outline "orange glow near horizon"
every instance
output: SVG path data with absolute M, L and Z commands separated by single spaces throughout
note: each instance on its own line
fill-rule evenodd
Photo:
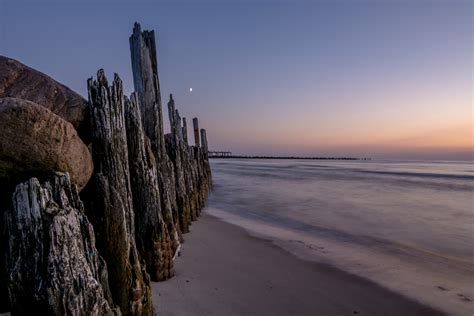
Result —
M 347 115 L 342 115 L 338 109 L 345 108 L 339 104 L 332 107 L 300 106 L 282 113 L 278 110 L 249 118 L 244 129 L 237 122 L 218 127 L 227 133 L 213 136 L 213 142 L 218 148 L 221 141 L 232 149 L 251 143 L 255 145 L 248 151 L 253 154 L 273 154 L 286 155 L 290 154 L 323 155 L 335 153 L 353 153 L 358 155 L 385 154 L 393 154 L 399 152 L 411 152 L 415 153 L 425 151 L 431 153 L 461 152 L 468 153 L 473 151 L 474 122 L 470 96 L 460 94 L 458 90 L 453 92 L 433 93 L 430 98 L 420 95 L 394 99 L 388 97 L 383 106 L 379 106 L 377 100 L 385 100 L 380 97 L 375 98 L 365 97 L 364 107 L 357 111 L 358 104 L 362 99 L 354 100 L 348 107 Z M 449 98 L 453 95 L 459 95 L 458 99 Z M 282 109 L 280 105 L 275 109 Z

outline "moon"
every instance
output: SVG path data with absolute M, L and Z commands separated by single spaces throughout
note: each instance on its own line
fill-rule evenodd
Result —
M 189 91 L 192 92 L 193 90 L 193 88 L 189 88 Z

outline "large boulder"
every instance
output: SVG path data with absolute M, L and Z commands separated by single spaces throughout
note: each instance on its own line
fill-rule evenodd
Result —
M 73 126 L 49 110 L 35 103 L 25 100 L 14 98 L 0 98 L 0 179 L 12 183 L 17 183 L 34 176 L 40 178 L 49 174 L 53 171 L 69 172 L 72 182 L 77 185 L 80 191 L 92 176 L 93 166 L 91 155 L 86 145 L 82 142 Z
M 13 59 L 0 55 L 0 98 L 5 97 L 12 97 L 29 100 L 42 106 L 50 110 L 72 124 L 76 129 L 85 142 L 88 142 L 89 124 L 88 110 L 87 101 L 78 94 L 48 76 L 21 63 Z

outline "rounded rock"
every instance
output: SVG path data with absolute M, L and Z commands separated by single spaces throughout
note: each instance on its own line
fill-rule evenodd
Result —
M 86 100 L 78 94 L 45 74 L 40 72 L 25 65 L 16 60 L 4 56 L 0 56 L 0 98 L 11 97 L 28 100 L 44 107 L 50 110 L 72 124 L 78 132 L 80 137 L 87 143 L 90 136 L 88 105 Z
M 19 182 L 31 177 L 42 177 L 55 171 L 68 172 L 72 183 L 77 184 L 79 191 L 86 185 L 92 175 L 93 169 L 92 157 L 86 145 L 82 142 L 72 124 L 42 106 L 27 100 L 6 97 L 0 99 L 0 179 L 6 180 L 10 182 Z

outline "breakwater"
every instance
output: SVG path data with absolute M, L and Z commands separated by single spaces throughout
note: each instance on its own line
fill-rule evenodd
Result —
M 208 157 L 206 130 L 198 128 L 198 118 L 193 118 L 195 146 L 188 144 L 186 118 L 181 118 L 172 95 L 167 103 L 171 131 L 165 135 L 154 31 L 143 31 L 136 22 L 129 40 L 135 92 L 128 97 L 124 95 L 122 81 L 116 73 L 110 83 L 102 69 L 87 81 L 88 101 L 84 100 L 72 91 L 43 74 L 6 57 L 0 58 L 0 121 L 3 134 L 0 138 L 0 199 L 2 242 L 0 246 L 0 312 L 10 311 L 14 314 L 69 315 L 153 315 L 150 281 L 163 281 L 173 276 L 173 262 L 189 226 L 200 214 L 212 185 L 212 177 Z M 15 139 L 21 139 L 21 146 L 14 147 Z M 17 130 L 18 122 L 27 122 Z
M 303 160 L 371 160 L 371 158 L 367 158 L 345 157 L 320 157 L 306 156 L 308 157 L 300 156 L 258 156 L 236 155 L 228 154 L 228 152 L 217 152 L 220 154 L 216 154 L 212 152 L 211 153 L 208 158 L 219 159 L 280 159 Z

